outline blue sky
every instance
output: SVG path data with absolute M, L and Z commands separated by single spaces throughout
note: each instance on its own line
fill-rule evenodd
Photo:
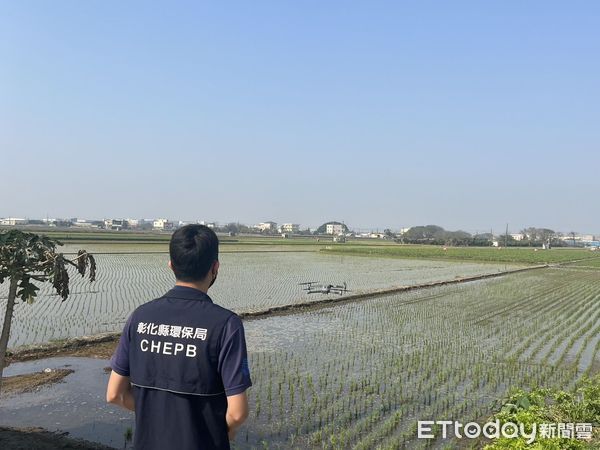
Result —
M 394 228 L 431 223 L 467 231 L 543 226 L 562 231 L 600 232 L 600 153 L 600 4 L 596 2 L 227 2 L 158 2 L 0 1 L 0 216 L 37 217 L 161 217 L 250 223 L 268 220 L 314 226 L 334 218 L 357 228 Z

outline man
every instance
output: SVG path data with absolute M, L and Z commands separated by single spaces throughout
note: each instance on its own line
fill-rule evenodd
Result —
M 138 450 L 157 449 L 228 449 L 236 431 L 248 416 L 248 403 L 245 390 L 252 385 L 248 365 L 244 329 L 240 318 L 232 312 L 213 303 L 207 292 L 216 279 L 219 267 L 218 254 L 218 238 L 212 230 L 202 225 L 187 225 L 176 231 L 170 240 L 170 266 L 176 277 L 175 287 L 161 297 L 140 306 L 129 317 L 111 363 L 112 370 L 107 389 L 107 401 L 135 411 L 136 423 L 133 446 Z

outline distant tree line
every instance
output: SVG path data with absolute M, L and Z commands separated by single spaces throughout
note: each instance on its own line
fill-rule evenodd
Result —
M 449 231 L 437 225 L 427 225 L 425 226 L 416 226 L 411 228 L 397 238 L 397 241 L 404 243 L 440 245 L 460 246 L 475 245 L 492 245 L 490 241 L 483 239 L 478 235 L 474 237 L 469 233 L 461 230 L 455 231 Z
M 514 238 L 511 234 L 500 234 L 495 236 L 491 233 L 471 234 L 465 231 L 460 230 L 456 231 L 449 231 L 437 225 L 414 226 L 404 233 L 396 236 L 395 240 L 400 243 L 441 245 L 456 246 L 492 246 L 495 240 L 501 246 L 541 246 L 548 243 L 552 246 L 565 246 L 567 245 L 562 238 L 562 234 L 546 228 L 538 228 L 532 227 L 526 228 L 521 231 L 522 239 L 518 240 Z
M 247 233 L 255 233 L 255 230 L 245 225 L 238 223 L 234 222 L 230 222 L 222 226 L 215 227 L 215 231 L 223 233 L 227 233 L 235 235 L 242 233 L 246 234 Z
M 553 230 L 545 228 L 528 227 L 522 230 L 521 233 L 524 237 L 520 242 L 520 245 L 540 245 L 544 243 L 549 243 L 556 246 L 563 244 L 563 240 L 559 239 L 563 236 L 561 233 L 557 233 Z

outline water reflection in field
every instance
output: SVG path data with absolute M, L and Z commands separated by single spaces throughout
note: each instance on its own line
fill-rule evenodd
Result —
M 2 398 L 2 408 L 0 408 L 0 423 L 6 426 L 22 427 L 27 426 L 37 426 L 53 431 L 58 430 L 69 433 L 73 437 L 82 438 L 122 449 L 126 445 L 125 434 L 128 428 L 134 428 L 134 414 L 105 403 L 105 396 L 108 373 L 103 369 L 109 365 L 108 360 L 68 357 L 66 358 L 53 358 L 12 364 L 4 370 L 4 376 L 10 376 L 41 371 L 47 368 L 55 369 L 69 368 L 75 371 L 61 382 L 27 393 Z

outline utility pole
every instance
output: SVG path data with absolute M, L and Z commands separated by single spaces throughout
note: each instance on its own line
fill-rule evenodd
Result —
M 507 247 L 508 239 L 508 222 L 506 226 L 505 239 L 505 247 Z

